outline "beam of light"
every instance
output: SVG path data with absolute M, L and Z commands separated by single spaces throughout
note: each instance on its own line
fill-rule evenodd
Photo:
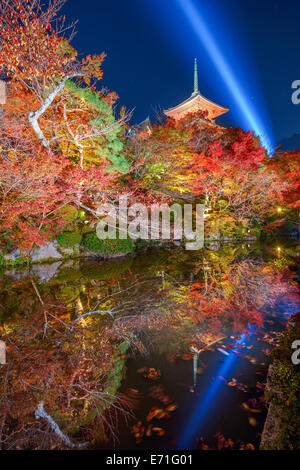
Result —
M 191 0 L 176 0 L 184 12 L 187 18 L 193 27 L 196 34 L 204 46 L 217 70 L 222 77 L 229 91 L 233 98 L 237 103 L 243 114 L 246 121 L 250 127 L 260 139 L 263 146 L 264 146 L 270 154 L 273 147 L 261 121 L 254 110 L 242 89 L 231 68 L 221 51 L 204 21 L 200 13 Z
M 214 375 L 215 380 L 208 388 L 204 396 L 200 401 L 193 412 L 193 415 L 190 419 L 185 427 L 179 440 L 178 449 L 186 449 L 196 434 L 204 423 L 204 421 L 212 405 L 214 404 L 215 400 L 223 381 L 220 377 L 226 377 L 236 361 L 239 358 L 234 349 L 233 349 L 226 358 L 224 363 L 219 368 Z M 236 342 L 236 347 L 244 342 L 247 343 L 245 333 Z M 248 329 L 253 330 L 255 326 L 249 326 Z

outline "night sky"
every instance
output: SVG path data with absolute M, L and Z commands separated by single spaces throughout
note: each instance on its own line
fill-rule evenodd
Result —
M 133 123 L 138 123 L 149 115 L 153 118 L 158 109 L 174 106 L 191 95 L 193 84 L 193 58 L 198 57 L 199 79 L 199 90 L 208 98 L 232 109 L 220 120 L 221 124 L 247 127 L 239 105 L 228 90 L 221 73 L 216 69 L 211 57 L 182 10 L 178 0 L 69 0 L 64 9 L 69 21 L 80 19 L 77 28 L 78 32 L 72 43 L 82 55 L 106 52 L 107 56 L 104 66 L 104 77 L 101 85 L 117 92 L 119 96 L 119 105 L 124 105 L 129 109 L 134 109 Z M 243 90 L 264 125 L 270 141 L 275 145 L 281 140 L 300 133 L 300 106 L 293 105 L 291 99 L 291 83 L 300 78 L 300 2 L 296 0 L 192 0 Z

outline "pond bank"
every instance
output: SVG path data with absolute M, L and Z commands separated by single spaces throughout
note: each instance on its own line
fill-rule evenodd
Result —
M 280 433 L 280 411 L 278 407 L 273 403 L 269 403 L 268 413 L 266 419 L 261 437 L 260 450 L 273 450 L 277 449 Z M 270 365 L 269 367 L 265 392 L 266 399 L 269 400 L 280 393 L 277 387 L 273 384 L 274 374 L 274 366 Z
M 177 248 L 181 246 L 184 242 L 176 241 L 141 241 L 139 240 L 135 243 L 131 241 L 123 240 L 93 240 L 97 237 L 94 236 L 92 242 L 85 246 L 77 244 L 70 246 L 64 246 L 56 240 L 47 243 L 42 247 L 38 247 L 22 252 L 16 247 L 6 253 L 0 251 L 0 267 L 17 267 L 25 265 L 30 265 L 62 262 L 67 260 L 84 258 L 91 259 L 107 260 L 107 261 L 128 256 L 138 251 L 142 251 L 150 247 Z M 250 235 L 242 238 L 238 238 L 230 236 L 226 236 L 222 238 L 205 238 L 205 246 L 212 251 L 217 251 L 224 244 L 250 243 L 251 244 L 257 241 L 257 237 Z M 103 242 L 107 245 L 102 248 Z

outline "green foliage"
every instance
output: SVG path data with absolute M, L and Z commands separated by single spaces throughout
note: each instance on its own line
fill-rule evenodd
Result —
M 95 148 L 94 152 L 97 157 L 108 160 L 113 163 L 108 169 L 109 172 L 113 172 L 118 171 L 125 174 L 130 170 L 130 164 L 122 153 L 123 147 L 123 142 L 121 139 L 121 135 L 123 131 L 122 127 L 116 120 L 112 108 L 100 95 L 89 88 L 80 88 L 73 82 L 69 80 L 66 83 L 66 88 L 72 92 L 73 96 L 82 100 L 96 112 L 97 117 L 89 121 L 91 125 L 104 129 L 109 127 L 109 131 L 102 136 L 93 137 L 95 144 Z
M 247 227 L 240 222 L 237 222 L 235 230 L 235 234 L 238 238 L 242 237 L 247 234 Z
M 85 215 L 85 211 L 81 209 L 81 210 L 78 211 L 78 216 L 80 219 L 84 219 L 86 214 Z
M 280 410 L 280 429 L 281 427 L 280 441 L 278 445 L 280 449 L 300 449 L 300 404 L 299 400 L 300 380 L 300 370 L 299 365 L 294 365 L 291 360 L 291 356 L 293 352 L 291 346 L 294 341 L 300 339 L 300 323 L 299 316 L 294 322 L 290 324 L 287 330 L 281 337 L 279 345 L 272 351 L 271 356 L 274 360 L 274 382 L 278 387 L 281 395 L 270 399 Z
M 145 181 L 152 181 L 150 180 L 157 178 L 155 179 L 160 180 L 164 178 L 164 175 L 167 171 L 169 166 L 171 166 L 170 164 L 166 163 L 159 161 L 161 162 L 155 163 L 151 165 L 146 165 L 145 169 L 146 167 L 147 172 L 145 176 Z
M 78 232 L 62 232 L 57 238 L 57 240 L 59 244 L 62 248 L 70 248 L 81 243 L 82 237 L 82 235 Z
M 94 232 L 84 236 L 83 241 L 83 246 L 87 249 L 94 252 L 98 252 L 109 256 L 118 254 L 123 253 L 127 253 L 133 251 L 134 247 L 133 241 L 129 238 L 124 240 L 118 239 L 113 240 L 111 239 L 102 240 L 98 238 L 96 233 Z
M 107 375 L 107 380 L 110 384 L 105 390 L 105 392 L 110 394 L 114 396 L 118 390 L 121 384 L 123 376 L 123 372 L 126 361 L 125 358 L 125 354 L 128 349 L 130 345 L 128 342 L 122 342 L 117 348 L 115 357 L 113 359 L 114 363 L 112 368 L 109 371 Z M 121 357 L 120 355 L 121 352 Z
M 96 405 L 86 414 L 79 418 L 79 420 L 74 422 L 69 414 L 66 413 L 63 415 L 59 412 L 52 414 L 61 425 L 61 427 L 67 427 L 71 420 L 73 423 L 72 427 L 68 429 L 68 435 L 76 435 L 80 429 L 80 427 L 89 425 L 94 419 L 110 407 L 116 400 L 115 396 L 122 382 L 126 360 L 125 359 L 125 354 L 129 346 L 129 342 L 122 342 L 121 344 L 115 346 L 115 351 L 111 358 L 111 366 L 105 378 L 106 385 L 103 390 L 103 394 L 107 394 L 104 400 L 100 398 L 94 402 Z M 99 368 L 99 376 L 102 372 Z M 105 439 L 105 433 L 103 433 L 103 439 Z
M 31 259 L 30 256 L 22 256 L 22 255 L 15 259 L 7 259 L 2 255 L 0 255 L 0 266 L 4 266 L 3 267 L 7 266 L 14 267 L 18 267 L 24 265 L 28 265 L 31 263 Z
M 62 286 L 58 293 L 57 292 L 56 297 L 64 302 L 68 302 L 68 303 L 73 301 L 78 297 L 80 292 L 78 288 L 79 287 L 77 287 L 73 285 L 68 285 L 70 286 Z
M 64 220 L 68 221 L 69 222 L 74 222 L 74 220 L 76 220 L 78 216 L 78 211 L 74 206 L 68 205 L 66 206 L 65 206 L 61 209 L 60 209 L 59 213 L 63 215 Z

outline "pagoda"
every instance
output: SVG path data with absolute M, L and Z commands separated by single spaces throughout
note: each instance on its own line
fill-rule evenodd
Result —
M 187 114 L 191 112 L 195 112 L 200 110 L 208 112 L 207 118 L 212 121 L 218 117 L 224 114 L 229 111 L 229 108 L 224 107 L 217 104 L 211 101 L 205 97 L 199 92 L 198 85 L 198 78 L 197 59 L 195 59 L 194 72 L 194 90 L 191 96 L 186 100 L 174 107 L 173 107 L 163 111 L 167 116 L 172 118 L 178 120 L 182 118 Z

